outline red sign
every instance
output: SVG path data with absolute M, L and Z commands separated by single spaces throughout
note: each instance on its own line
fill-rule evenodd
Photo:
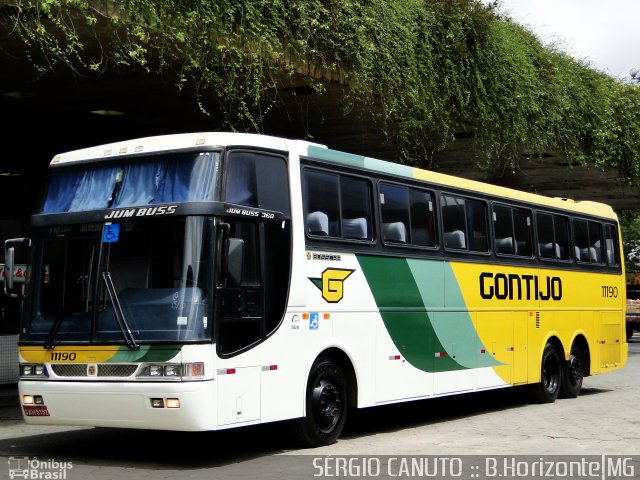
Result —
M 47 406 L 41 405 L 23 405 L 24 412 L 25 416 L 50 416 L 48 411 Z

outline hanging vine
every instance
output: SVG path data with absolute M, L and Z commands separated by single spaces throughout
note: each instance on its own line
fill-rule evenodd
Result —
M 555 150 L 566 156 L 571 163 L 603 168 L 616 168 L 629 183 L 640 183 L 640 88 L 624 85 L 551 47 L 543 47 L 535 36 L 489 6 L 470 0 L 126 0 L 17 0 L 3 8 L 1 25 L 24 42 L 25 50 L 39 74 L 64 67 L 82 75 L 96 75 L 107 69 L 139 69 L 171 79 L 178 90 L 188 88 L 203 112 L 215 116 L 220 128 L 260 132 L 277 98 L 277 87 L 290 76 L 305 75 L 311 88 L 321 94 L 333 81 L 345 84 L 344 113 L 357 109 L 384 126 L 384 133 L 398 144 L 402 161 L 428 167 L 435 154 L 451 142 L 455 132 L 464 131 L 473 134 L 475 161 L 488 170 L 517 169 L 521 154 Z

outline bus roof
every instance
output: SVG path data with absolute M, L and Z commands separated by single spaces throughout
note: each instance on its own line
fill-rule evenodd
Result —
M 84 161 L 102 159 L 106 161 L 124 157 L 156 152 L 178 150 L 208 146 L 224 146 L 231 145 L 236 146 L 257 147 L 283 151 L 289 151 L 288 144 L 292 143 L 303 144 L 305 148 L 309 146 L 323 147 L 319 145 L 297 140 L 293 141 L 271 136 L 245 133 L 207 132 L 188 133 L 156 136 L 120 141 L 81 149 L 58 154 L 53 158 L 50 165 L 54 166 Z

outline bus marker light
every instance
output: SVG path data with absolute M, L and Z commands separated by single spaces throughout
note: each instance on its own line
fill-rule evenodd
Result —
M 166 407 L 169 408 L 180 408 L 180 402 L 178 398 L 167 398 L 166 401 Z
M 34 397 L 31 395 L 23 395 L 23 404 L 28 405 L 33 405 L 34 403 Z
M 393 356 L 389 356 L 389 360 L 400 360 L 401 358 L 401 356 L 399 355 L 391 355 Z
M 308 313 L 303 313 L 302 316 L 303 320 L 309 320 L 310 316 L 310 314 Z
M 480 349 L 480 353 L 483 354 L 487 353 L 486 352 L 486 349 Z
M 161 398 L 151 398 L 151 404 L 153 408 L 164 408 L 164 400 Z
M 436 358 L 441 358 L 445 357 L 445 352 L 436 352 L 435 355 Z
M 323 315 L 323 319 L 328 320 L 331 318 L 331 314 L 329 313 L 324 313 Z
M 183 376 L 191 378 L 200 378 L 204 377 L 204 363 L 200 362 L 196 362 L 194 363 L 188 363 L 184 364 Z
M 507 346 L 506 351 L 511 352 L 512 352 L 514 351 L 514 347 L 508 347 Z

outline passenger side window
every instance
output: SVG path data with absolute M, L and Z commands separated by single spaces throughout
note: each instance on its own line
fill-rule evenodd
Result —
M 372 240 L 371 203 L 371 193 L 369 183 L 362 179 L 346 176 L 340 176 L 342 225 L 342 237 L 346 239 L 367 240 Z
M 474 252 L 488 252 L 487 208 L 486 203 L 482 201 L 449 195 L 442 195 L 442 213 L 444 246 L 448 249 L 473 251 Z
M 620 266 L 620 258 L 618 244 L 619 246 L 618 239 L 617 228 L 613 225 L 605 225 L 605 246 L 607 262 L 609 266 Z
M 382 223 L 382 236 L 384 242 L 405 244 L 410 242 L 409 195 L 409 189 L 405 187 L 380 183 L 380 203 Z
M 436 247 L 435 211 L 435 201 L 432 193 L 413 189 L 409 189 L 410 199 L 411 238 L 411 244 L 428 247 Z
M 305 229 L 307 234 L 314 237 L 326 237 L 339 239 L 372 240 L 371 186 L 365 179 L 308 169 L 304 169 L 303 174 L 303 196 L 306 216 Z
M 537 213 L 536 217 L 538 233 L 538 251 L 540 258 L 544 259 L 559 260 L 571 260 L 570 241 L 570 228 L 569 219 L 564 216 L 542 213 Z
M 380 203 L 382 223 L 382 233 L 383 241 L 390 243 L 408 244 L 427 247 L 434 247 L 436 243 L 434 205 L 433 195 L 428 192 L 402 186 L 380 183 Z
M 574 239 L 575 257 L 578 262 L 585 263 L 591 263 L 600 264 L 604 261 L 602 238 L 602 225 L 598 222 L 574 219 Z
M 529 257 L 533 256 L 532 239 L 532 220 L 531 211 L 526 209 L 494 204 L 493 211 L 494 239 L 495 252 L 499 254 L 510 255 L 515 255 Z

